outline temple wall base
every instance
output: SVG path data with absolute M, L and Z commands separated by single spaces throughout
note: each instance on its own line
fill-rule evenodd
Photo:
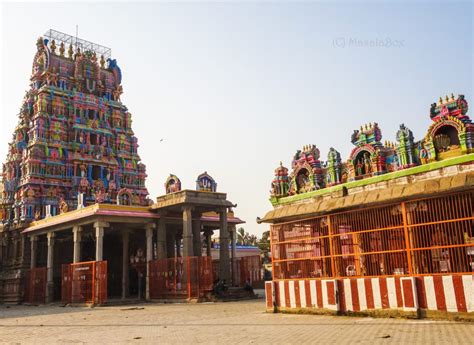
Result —
M 268 312 L 277 312 L 365 316 L 382 317 L 428 318 L 436 319 L 474 321 L 474 274 L 453 274 L 451 275 L 401 276 L 366 278 L 312 279 L 286 280 L 282 281 L 266 282 L 265 286 L 266 298 L 266 308 Z

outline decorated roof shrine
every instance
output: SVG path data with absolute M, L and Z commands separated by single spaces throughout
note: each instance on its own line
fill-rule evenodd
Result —
M 207 171 L 198 176 L 196 180 L 196 191 L 211 192 L 217 192 L 217 184 L 212 176 L 208 175 Z M 175 193 L 181 191 L 181 181 L 175 174 L 170 174 L 165 183 L 165 193 L 168 194 Z
M 0 202 L 1 216 L 4 225 L 16 226 L 76 208 L 79 194 L 83 194 L 81 201 L 85 206 L 95 203 L 115 203 L 125 205 L 148 205 L 145 166 L 140 160 L 137 140 L 132 129 L 132 116 L 120 99 L 122 92 L 122 73 L 116 61 L 108 58 L 111 49 L 51 30 L 46 34 L 50 39 L 38 38 L 37 51 L 33 60 L 30 87 L 26 93 L 20 109 L 19 121 L 9 145 L 7 158 L 3 166 L 3 194 Z
M 213 178 L 206 172 L 200 174 L 197 179 L 196 182 L 196 190 L 201 191 L 216 192 L 217 188 L 217 184 Z
M 431 105 L 430 112 L 430 117 L 432 121 L 424 138 L 416 141 L 411 130 L 402 123 L 396 134 L 396 143 L 386 141 L 382 144 L 382 133 L 378 123 L 370 123 L 362 126 L 351 135 L 351 142 L 355 145 L 347 160 L 343 162 L 340 154 L 335 148 L 331 147 L 328 154 L 326 162 L 321 162 L 319 149 L 314 145 L 305 145 L 302 150 L 298 150 L 293 158 L 290 172 L 280 161 L 280 165 L 275 171 L 275 176 L 271 185 L 271 200 L 274 205 L 294 200 L 291 196 L 300 195 L 299 200 L 306 194 L 310 196 L 316 191 L 323 191 L 329 187 L 337 186 L 348 187 L 375 182 L 374 178 L 383 174 L 394 178 L 400 175 L 400 171 L 405 171 L 404 176 L 417 171 L 409 169 L 419 166 L 428 166 L 435 162 L 439 162 L 434 168 L 455 163 L 451 158 L 463 156 L 474 152 L 474 126 L 467 115 L 468 104 L 463 95 L 456 97 L 452 94 Z

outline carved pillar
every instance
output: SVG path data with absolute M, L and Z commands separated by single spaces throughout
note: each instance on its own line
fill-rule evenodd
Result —
M 129 233 L 130 232 L 126 231 L 122 233 L 122 299 L 124 299 L 129 296 Z
M 227 223 L 227 208 L 223 208 L 219 213 L 220 226 L 219 233 L 220 250 L 219 261 L 219 278 L 226 281 L 228 284 L 230 280 L 230 273 L 229 250 L 229 235 Z
M 54 265 L 53 261 L 54 257 L 54 243 L 55 233 L 51 232 L 47 234 L 47 243 L 48 247 L 47 256 L 47 274 L 46 297 L 46 303 L 52 303 L 54 298 L 54 288 L 53 273 Z
M 73 229 L 73 242 L 74 246 L 73 251 L 73 263 L 76 263 L 81 262 L 81 249 L 82 231 L 82 227 L 78 226 L 74 226 Z
M 37 243 L 38 237 L 35 235 L 34 235 L 30 237 L 30 243 L 31 247 L 30 254 L 31 252 L 30 261 L 30 268 L 36 268 L 37 262 Z M 1 243 L 0 243 L 1 246 L 3 244 Z M 0 258 L 1 260 L 1 256 Z
M 183 209 L 183 256 L 185 257 L 194 256 L 193 253 L 193 243 L 192 220 L 192 208 L 189 206 L 185 206 Z
M 166 239 L 167 241 L 166 230 L 166 224 L 164 219 L 160 218 L 158 223 L 157 234 L 157 259 L 165 259 L 167 256 L 167 246 Z
M 155 227 L 155 224 L 151 223 L 145 225 L 146 233 L 146 292 L 145 297 L 148 301 L 150 299 L 149 280 L 150 276 L 150 272 L 149 265 L 153 258 L 153 231 Z
M 104 228 L 109 226 L 109 224 L 105 222 L 94 222 L 94 227 L 96 231 L 96 261 L 103 261 L 103 246 Z

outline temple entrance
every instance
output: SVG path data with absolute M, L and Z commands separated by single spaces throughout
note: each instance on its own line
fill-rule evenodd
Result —
M 127 258 L 129 265 L 128 280 L 129 292 L 129 296 L 133 298 L 137 298 L 141 299 L 145 298 L 146 286 L 146 237 L 144 231 L 139 230 L 131 233 L 130 232 L 129 239 L 130 237 L 129 250 Z
M 122 259 L 123 255 L 122 250 L 122 239 L 119 232 L 114 232 L 108 233 L 106 232 L 104 236 L 103 249 L 103 254 L 104 260 L 106 260 L 108 265 L 107 276 L 108 283 L 107 288 L 108 298 L 120 298 L 122 294 Z

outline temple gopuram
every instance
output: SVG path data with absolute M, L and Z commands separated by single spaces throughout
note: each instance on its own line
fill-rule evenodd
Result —
M 212 290 L 213 278 L 220 278 L 230 284 L 238 284 L 235 245 L 235 226 L 244 222 L 233 215 L 235 205 L 227 199 L 226 194 L 217 192 L 217 184 L 207 172 L 198 176 L 195 190 L 182 190 L 179 178 L 171 174 L 165 185 L 166 194 L 152 201 L 146 188 L 146 169 L 138 154 L 138 143 L 132 128 L 132 116 L 120 99 L 122 92 L 122 72 L 109 48 L 50 29 L 45 35 L 37 40 L 29 88 L 22 102 L 19 117 L 2 171 L 0 209 L 0 303 L 46 303 L 50 302 L 104 304 L 111 298 L 138 298 L 155 299 L 172 298 L 199 299 Z M 211 254 L 211 235 L 219 230 L 219 263 L 214 269 Z
M 382 132 L 377 123 L 369 123 L 354 131 L 350 140 L 355 145 L 346 162 L 335 148 L 330 148 L 325 162 L 320 161 L 320 152 L 315 145 L 307 145 L 296 152 L 289 169 L 280 164 L 275 171 L 275 176 L 271 185 L 271 202 L 274 208 L 256 222 L 270 224 L 273 281 L 266 283 L 267 309 L 273 311 L 348 314 L 397 315 L 474 319 L 474 126 L 468 116 L 468 103 L 463 95 L 455 96 L 451 94 L 432 104 L 429 111 L 431 122 L 425 136 L 416 141 L 411 130 L 402 123 L 396 134 L 396 142 L 382 142 Z

